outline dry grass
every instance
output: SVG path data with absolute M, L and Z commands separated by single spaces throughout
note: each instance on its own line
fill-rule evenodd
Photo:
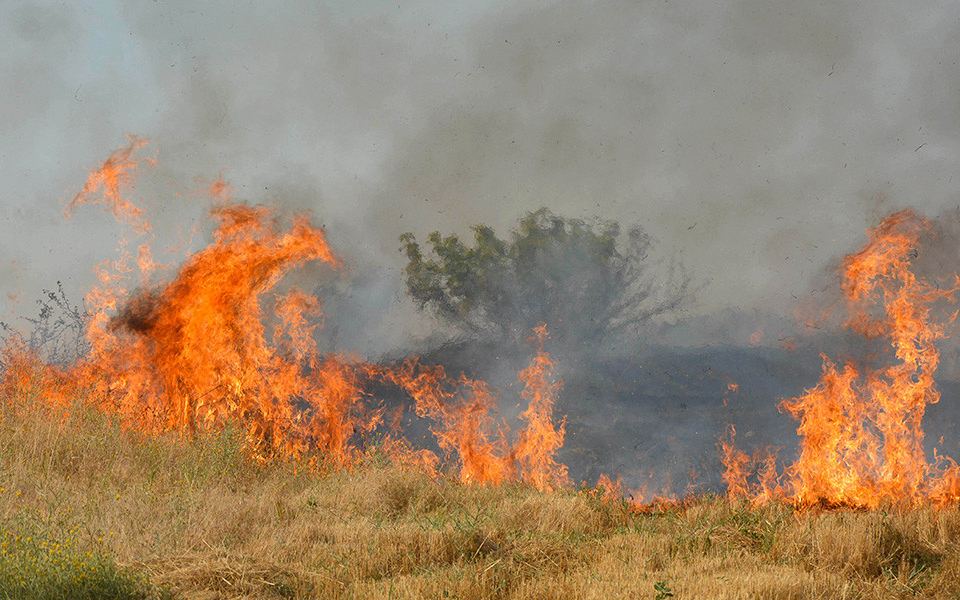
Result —
M 182 598 L 461 598 L 718 598 L 960 598 L 960 510 L 956 507 L 899 512 L 797 512 L 790 507 L 733 505 L 723 498 L 700 498 L 687 506 L 637 515 L 620 505 L 605 503 L 598 492 L 568 490 L 544 494 L 523 486 L 481 487 L 430 478 L 394 465 L 373 453 L 354 469 L 314 473 L 283 464 L 255 465 L 244 458 L 237 435 L 230 431 L 184 439 L 174 436 L 152 438 L 111 426 L 100 413 L 78 409 L 64 416 L 31 405 L 29 392 L 7 400 L 0 419 L 0 515 L 6 530 L 29 524 L 51 539 L 68 540 L 82 551 L 96 552 L 147 574 L 151 582 Z

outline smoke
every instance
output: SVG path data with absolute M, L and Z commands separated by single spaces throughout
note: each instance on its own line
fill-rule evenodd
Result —
M 347 266 L 338 276 L 314 273 L 325 304 L 327 329 L 339 348 L 368 354 L 427 344 L 443 327 L 417 311 L 403 293 L 398 235 L 409 230 L 422 240 L 429 231 L 465 234 L 471 224 L 490 224 L 502 238 L 523 214 L 544 205 L 565 217 L 610 219 L 643 226 L 654 239 L 654 258 L 681 261 L 699 292 L 661 341 L 675 345 L 742 345 L 762 328 L 762 346 L 778 348 L 798 335 L 788 329 L 799 307 L 829 301 L 837 258 L 861 245 L 864 230 L 892 209 L 908 204 L 929 215 L 947 214 L 958 204 L 960 152 L 960 8 L 952 1 L 848 3 L 733 0 L 702 2 L 485 2 L 314 3 L 186 2 L 127 3 L 105 0 L 79 8 L 52 2 L 7 3 L 0 10 L 5 51 L 0 57 L 0 272 L 2 315 L 32 315 L 32 300 L 62 279 L 69 296 L 78 299 L 93 281 L 92 266 L 114 253 L 117 237 L 108 217 L 86 209 L 65 222 L 60 212 L 92 169 L 131 132 L 152 138 L 158 166 L 142 175 L 138 191 L 154 218 L 157 245 L 198 248 L 206 233 L 189 229 L 208 205 L 195 191 L 225 168 L 237 198 L 312 211 Z M 775 392 L 760 385 L 756 397 Z
M 83 10 L 42 3 L 5 8 L 5 39 L 13 40 L 3 59 L 3 141 L 7 253 L 32 262 L 31 281 L 59 266 L 18 233 L 25 220 L 44 237 L 77 235 L 61 224 L 58 208 L 81 175 L 130 131 L 154 138 L 165 171 L 155 197 L 170 198 L 197 175 L 213 177 L 224 167 L 239 196 L 254 201 L 279 201 L 318 213 L 339 250 L 360 265 L 399 265 L 396 238 L 401 232 L 456 231 L 484 222 L 504 233 L 524 212 L 546 205 L 563 216 L 611 218 L 647 226 L 666 255 L 678 255 L 705 287 L 695 313 L 708 313 L 728 306 L 786 308 L 791 296 L 807 293 L 811 276 L 879 216 L 870 198 L 883 194 L 891 205 L 911 204 L 931 214 L 953 203 L 960 181 L 952 178 L 959 148 L 956 6 L 952 3 L 860 5 L 776 2 L 642 3 L 609 1 L 597 3 L 519 3 L 506 10 L 491 3 L 433 9 L 420 2 L 381 7 L 289 3 L 268 9 L 256 3 L 100 3 Z

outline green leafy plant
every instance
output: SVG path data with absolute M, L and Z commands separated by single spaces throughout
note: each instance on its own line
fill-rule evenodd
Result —
M 664 600 L 674 596 L 670 588 L 665 581 L 659 581 L 654 584 L 654 589 L 656 593 L 655 600 Z
M 0 597 L 11 598 L 91 600 L 95 599 L 142 600 L 171 597 L 165 591 L 151 589 L 145 578 L 134 572 L 117 567 L 111 557 L 102 553 L 78 550 L 75 540 L 52 537 L 36 527 L 14 528 L 5 522 L 0 534 Z
M 444 237 L 438 231 L 427 235 L 427 250 L 409 232 L 399 238 L 408 261 L 405 271 L 407 291 L 418 305 L 469 331 L 505 336 L 526 335 L 531 327 L 546 321 L 554 339 L 580 343 L 643 324 L 653 317 L 675 311 L 688 299 L 689 281 L 675 266 L 665 266 L 647 258 L 653 241 L 638 225 L 623 232 L 617 221 L 593 222 L 557 216 L 544 207 L 525 215 L 507 239 L 501 239 L 486 225 L 473 225 L 474 245 L 465 244 L 455 233 Z

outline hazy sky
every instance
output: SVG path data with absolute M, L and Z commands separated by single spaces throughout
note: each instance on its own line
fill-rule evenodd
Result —
M 77 297 L 91 282 L 93 265 L 112 256 L 117 234 L 109 216 L 87 208 L 66 222 L 61 211 L 92 169 L 133 132 L 154 140 L 146 152 L 160 160 L 139 192 L 155 212 L 160 236 L 178 237 L 203 212 L 204 200 L 192 194 L 198 177 L 213 178 L 224 168 L 238 198 L 312 210 L 347 263 L 366 304 L 383 314 L 399 311 L 397 237 L 401 232 L 464 231 L 470 223 L 487 222 L 504 234 L 524 212 L 544 205 L 563 215 L 640 222 L 659 240 L 664 256 L 677 256 L 702 287 L 692 314 L 732 307 L 791 311 L 792 296 L 802 296 L 835 258 L 862 245 L 865 229 L 891 210 L 908 205 L 932 215 L 960 206 L 960 8 L 956 0 L 899 2 L 734 1 L 458 2 L 196 2 L 16 2 L 0 2 L 0 294 L 4 315 L 28 309 L 41 290 L 62 279 Z

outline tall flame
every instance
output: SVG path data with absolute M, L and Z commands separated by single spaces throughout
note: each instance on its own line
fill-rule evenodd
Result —
M 857 252 L 846 257 L 839 269 L 849 315 L 845 326 L 869 338 L 886 338 L 893 353 L 887 366 L 864 368 L 848 361 L 840 365 L 824 356 L 821 382 L 801 396 L 780 403 L 783 409 L 801 422 L 797 431 L 802 437 L 799 459 L 787 470 L 789 496 L 800 505 L 845 505 L 874 508 L 886 503 L 907 506 L 958 499 L 957 468 L 951 460 L 939 458 L 939 465 L 929 465 L 924 454 L 922 421 L 926 406 L 940 400 L 933 376 L 940 360 L 936 342 L 946 337 L 946 328 L 956 317 L 956 311 L 938 320 L 938 301 L 953 301 L 958 282 L 945 289 L 913 274 L 910 261 L 918 255 L 921 235 L 931 226 L 908 209 L 886 217 L 879 226 L 867 232 L 869 241 Z M 752 462 L 731 447 L 723 446 L 731 494 L 746 494 L 744 470 Z M 771 489 L 762 492 L 752 488 L 755 499 Z
M 86 333 L 91 351 L 66 373 L 54 372 L 22 346 L 6 347 L 2 389 L 45 388 L 42 399 L 61 401 L 70 394 L 63 382 L 82 388 L 100 407 L 126 424 L 148 432 L 213 430 L 233 421 L 245 428 L 250 449 L 261 458 L 277 455 L 346 465 L 359 456 L 361 440 L 383 424 L 385 409 L 370 400 L 362 385 L 375 380 L 398 385 L 413 397 L 417 414 L 433 421 L 432 430 L 443 453 L 457 459 L 461 481 L 496 484 L 521 478 L 542 489 L 567 484 L 566 468 L 554 458 L 563 441 L 563 424 L 553 430 L 552 405 L 560 385 L 549 376 L 553 365 L 543 348 L 546 326 L 536 328 L 537 352 L 532 364 L 520 374 L 529 408 L 521 415 L 528 423 L 512 447 L 506 422 L 496 420 L 497 396 L 483 381 L 448 377 L 442 367 L 421 365 L 415 357 L 392 366 L 373 365 L 319 352 L 314 336 L 323 319 L 320 299 L 294 287 L 278 289 L 285 274 L 309 262 L 321 262 L 335 269 L 342 267 L 322 232 L 304 214 L 286 218 L 272 208 L 235 202 L 222 174 L 207 188 L 214 205 L 209 214 L 216 225 L 210 245 L 189 257 L 169 279 L 158 278 L 148 242 L 141 244 L 135 257 L 127 249 L 132 240 L 121 240 L 118 259 L 97 266 L 98 284 L 86 297 L 92 316 Z M 148 141 L 131 135 L 129 144 L 111 154 L 91 175 L 67 208 L 67 215 L 81 205 L 98 203 L 106 206 L 139 238 L 151 231 L 145 212 L 126 197 L 137 181 L 137 153 Z M 388 435 L 381 447 L 398 461 L 415 462 L 433 472 L 440 460 L 427 449 L 415 450 Z M 136 291 L 128 291 L 132 275 L 140 273 Z
M 295 216 L 287 227 L 272 208 L 234 203 L 225 193 L 227 186 L 214 186 L 219 202 L 210 212 L 217 224 L 211 245 L 188 258 L 173 278 L 130 294 L 118 286 L 128 269 L 123 263 L 102 271 L 101 283 L 112 284 L 94 291 L 87 300 L 94 310 L 88 333 L 92 350 L 81 372 L 103 404 L 130 423 L 148 430 L 211 428 L 233 418 L 244 424 L 253 443 L 265 451 L 297 454 L 318 447 L 336 461 L 348 461 L 348 438 L 354 431 L 371 428 L 377 419 L 368 414 L 362 420 L 357 412 L 361 391 L 352 369 L 338 358 L 321 358 L 316 352 L 307 317 L 318 312 L 320 300 L 294 289 L 277 299 L 274 310 L 278 323 L 270 340 L 265 328 L 264 299 L 290 270 L 310 261 L 322 261 L 336 268 L 340 263 L 330 249 L 322 231 L 312 226 L 306 216 Z M 94 202 L 92 181 L 109 181 L 99 201 L 123 208 L 124 213 L 139 216 L 137 232 L 149 228 L 139 211 L 120 195 L 134 168 L 133 152 L 145 142 L 136 137 L 127 148 L 114 154 L 91 177 L 82 193 L 84 202 Z
M 553 422 L 553 409 L 561 384 L 552 377 L 553 364 L 549 356 L 543 349 L 544 340 L 549 336 L 545 324 L 541 323 L 534 331 L 537 348 L 537 352 L 530 365 L 520 373 L 519 377 L 524 386 L 521 396 L 528 401 L 528 408 L 521 415 L 528 425 L 521 433 L 513 453 L 523 472 L 523 479 L 543 491 L 570 484 L 567 468 L 556 461 L 556 453 L 562 447 L 565 435 L 565 420 L 561 420 L 555 429 Z
M 415 410 L 419 415 L 433 420 L 434 424 L 431 428 L 441 449 L 448 455 L 456 455 L 460 462 L 460 479 L 465 482 L 499 484 L 513 476 L 513 468 L 507 456 L 506 430 L 504 425 L 498 427 L 491 412 L 496 405 L 496 399 L 484 382 L 461 377 L 457 382 L 448 379 L 442 366 L 428 367 L 420 364 L 415 357 L 402 363 L 399 367 L 380 370 L 381 377 L 395 383 L 408 392 L 415 402 Z

